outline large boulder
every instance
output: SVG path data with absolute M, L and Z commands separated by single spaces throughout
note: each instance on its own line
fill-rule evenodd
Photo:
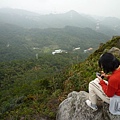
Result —
M 116 57 L 120 57 L 120 49 L 116 47 L 112 47 L 108 52 L 109 52 L 116 56 Z
M 56 120 L 120 120 L 120 116 L 114 115 L 112 115 L 109 111 L 109 106 L 108 104 L 103 102 L 98 98 L 98 104 L 97 102 L 98 108 L 98 110 L 96 111 L 92 110 L 91 108 L 87 106 L 85 102 L 88 98 L 88 93 L 84 91 L 79 91 L 81 92 L 72 91 L 74 92 L 69 93 L 67 99 L 66 99 L 59 105 L 58 112 L 56 118 Z
M 119 58 L 120 56 L 120 49 L 116 47 L 112 47 L 111 49 L 106 49 L 102 52 L 104 53 L 107 52 L 112 53 L 115 57 Z

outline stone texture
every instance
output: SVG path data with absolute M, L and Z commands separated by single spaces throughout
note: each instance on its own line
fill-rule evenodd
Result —
M 67 99 L 66 99 L 60 104 L 58 109 L 58 113 L 56 117 L 56 120 L 120 120 L 120 116 L 116 116 L 111 114 L 109 111 L 109 106 L 108 104 L 103 102 L 98 98 L 98 104 L 97 102 L 98 107 L 98 110 L 96 111 L 92 110 L 91 108 L 87 106 L 85 102 L 88 97 L 88 93 L 84 91 L 79 91 L 81 92 L 72 91 L 74 92 L 69 93 Z
M 120 49 L 116 47 L 112 47 L 108 52 L 112 53 L 113 54 L 117 57 L 120 57 Z

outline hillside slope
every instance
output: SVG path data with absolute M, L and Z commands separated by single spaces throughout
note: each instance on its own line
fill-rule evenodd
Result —
M 120 37 L 114 37 L 113 39 L 102 45 L 92 54 L 83 62 L 78 64 L 74 64 L 63 70 L 55 73 L 53 74 L 48 72 L 46 69 L 51 69 L 52 65 L 51 64 L 48 68 L 49 63 L 45 64 L 40 64 L 40 61 L 29 61 L 21 62 L 15 61 L 17 62 L 11 62 L 7 64 L 3 63 L 0 64 L 0 73 L 1 77 L 0 84 L 1 85 L 0 90 L 0 119 L 2 120 L 21 119 L 38 120 L 44 118 L 46 119 L 44 120 L 55 120 L 55 118 L 57 110 L 59 103 L 63 101 L 66 97 L 68 93 L 74 90 L 74 91 L 78 91 L 82 90 L 87 91 L 88 89 L 88 84 L 91 80 L 95 78 L 95 73 L 99 70 L 97 62 L 101 54 L 108 49 L 113 48 L 111 47 L 116 47 L 120 48 Z M 42 72 L 42 70 L 46 71 Z M 43 75 L 45 72 L 45 76 Z
M 106 43 L 102 45 L 93 53 L 83 62 L 78 65 L 78 64 L 73 66 L 73 67 L 69 69 L 67 76 L 67 81 L 66 79 L 67 84 L 65 84 L 65 91 L 69 90 L 68 91 L 70 92 L 72 90 L 78 90 L 76 91 L 82 90 L 86 90 L 87 92 L 88 83 L 95 78 L 96 75 L 95 75 L 98 70 L 99 72 L 98 61 L 98 60 L 101 54 L 105 52 L 106 52 L 113 47 L 116 47 L 120 49 L 120 36 L 116 37 L 114 37 Z M 71 88 L 69 88 L 70 86 L 68 85 L 72 85 Z M 116 57 L 118 57 L 117 55 Z M 118 59 L 120 59 L 119 57 Z
M 42 53 L 43 54 L 47 54 L 45 53 L 52 54 L 52 53 L 54 50 L 59 49 L 65 50 L 68 52 L 73 52 L 73 48 L 79 47 L 81 48 L 80 53 L 81 54 L 83 54 L 84 49 L 87 49 L 91 47 L 92 47 L 94 51 L 102 41 L 104 43 L 111 37 L 109 37 L 106 35 L 95 31 L 89 28 L 85 28 L 73 27 L 68 26 L 64 28 L 58 28 L 38 29 L 25 29 L 15 25 L 9 24 L 0 23 L 0 61 L 8 61 L 24 59 L 35 58 L 37 53 L 40 57 Z

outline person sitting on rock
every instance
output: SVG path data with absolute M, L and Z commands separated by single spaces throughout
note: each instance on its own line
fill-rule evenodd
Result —
M 89 83 L 89 98 L 90 99 L 86 100 L 86 104 L 94 110 L 97 110 L 98 108 L 96 104 L 97 104 L 97 96 L 98 96 L 105 102 L 109 104 L 110 104 L 110 98 L 111 98 L 116 95 L 116 96 L 120 96 L 120 62 L 113 54 L 109 53 L 104 53 L 100 58 L 98 62 L 99 66 L 103 71 L 101 71 L 101 76 L 97 75 L 96 74 L 97 78 Z M 103 77 L 107 79 L 107 81 L 102 79 L 104 78 Z M 120 100 L 120 97 L 119 98 Z

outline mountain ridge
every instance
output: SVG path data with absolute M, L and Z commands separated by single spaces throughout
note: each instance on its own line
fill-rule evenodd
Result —
M 3 22 L 13 24 L 15 24 L 22 27 L 27 28 L 42 28 L 40 29 L 49 28 L 64 28 L 66 26 L 73 26 L 85 28 L 85 27 L 89 27 L 94 30 L 98 29 L 99 27 L 99 32 L 101 32 L 105 34 L 110 36 L 111 37 L 116 34 L 116 35 L 119 34 L 120 30 L 120 19 L 116 18 L 112 19 L 106 18 L 104 19 L 108 19 L 107 22 L 103 19 L 98 19 L 94 18 L 91 16 L 89 16 L 83 15 L 77 12 L 72 10 L 65 13 L 57 14 L 50 14 L 42 15 L 35 13 L 30 12 L 28 11 L 12 9 L 0 9 L 0 15 L 1 19 L 0 21 Z M 114 25 L 112 25 L 113 23 L 113 21 L 117 21 L 117 23 L 114 22 Z M 99 20 L 99 22 L 97 21 Z M 111 27 L 112 26 L 114 27 Z

